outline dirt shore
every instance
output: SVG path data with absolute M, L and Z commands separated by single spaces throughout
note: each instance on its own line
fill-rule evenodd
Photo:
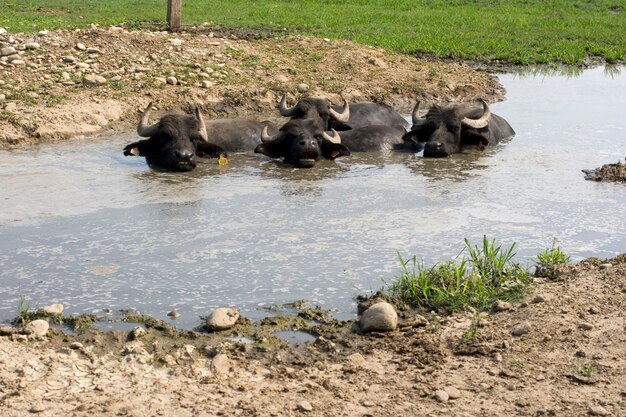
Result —
M 484 72 L 473 71 L 469 66 L 423 60 L 349 42 L 251 31 L 212 32 L 205 27 L 191 28 L 184 33 L 150 32 L 130 32 L 118 27 L 104 28 L 94 26 L 84 30 L 0 35 L 0 147 L 21 146 L 82 136 L 92 136 L 133 129 L 137 120 L 136 113 L 152 101 L 162 110 L 190 111 L 198 105 L 209 118 L 228 117 L 277 118 L 275 106 L 283 92 L 292 100 L 303 95 L 326 97 L 334 103 L 340 103 L 342 98 L 352 101 L 370 101 L 387 103 L 408 113 L 417 99 L 424 102 L 472 101 L 482 97 L 490 101 L 502 100 L 504 93 L 496 78 Z
M 359 334 L 355 323 L 327 321 L 311 330 L 316 341 L 297 346 L 263 332 L 297 324 L 303 317 L 271 318 L 255 324 L 242 320 L 235 329 L 236 334 L 252 325 L 258 333 L 253 344 L 232 336 L 232 332 L 178 332 L 154 321 L 145 333 L 83 331 L 71 336 L 53 330 L 43 339 L 33 339 L 20 334 L 0 337 L 0 406 L 4 417 L 31 415 L 172 416 L 281 416 L 300 415 L 323 416 L 547 416 L 626 416 L 626 254 L 611 260 L 593 259 L 560 268 L 557 280 L 536 280 L 533 291 L 522 303 L 479 316 L 470 311 L 445 318 L 432 313 L 422 315 L 398 305 L 400 328 L 388 333 Z

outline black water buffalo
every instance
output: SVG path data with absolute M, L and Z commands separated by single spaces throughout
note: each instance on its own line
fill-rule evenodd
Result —
M 418 152 L 422 150 L 423 144 L 402 140 L 406 132 L 404 127 L 397 125 L 393 126 L 381 125 L 374 125 L 370 126 L 365 126 L 341 132 L 341 143 L 353 152 L 404 150 Z
M 398 112 L 392 107 L 388 105 L 366 102 L 361 102 L 357 103 L 350 103 L 349 108 L 350 112 L 348 120 L 344 123 L 336 120 L 330 120 L 330 127 L 341 131 L 375 125 L 386 126 L 400 126 L 404 128 L 409 128 L 409 122 Z M 339 106 L 333 106 L 332 108 L 337 111 L 341 110 Z
M 342 144 L 338 133 L 333 130 L 333 136 L 328 135 L 319 125 L 317 121 L 310 119 L 295 119 L 288 122 L 280 128 L 277 134 L 273 136 L 268 136 L 266 128 L 262 136 L 263 143 L 255 147 L 255 153 L 261 153 L 272 158 L 283 158 L 284 162 L 296 167 L 307 168 L 313 167 L 321 156 L 332 161 L 341 156 L 351 155 L 349 149 Z
M 476 147 L 481 149 L 485 146 L 497 144 L 501 140 L 512 136 L 516 134 L 507 121 L 491 112 L 487 103 L 481 99 L 482 109 L 464 104 L 440 105 L 434 105 L 430 107 L 424 117 L 419 116 L 419 102 L 417 102 L 412 113 L 413 127 L 402 137 L 406 141 L 424 144 L 424 157 L 445 157 L 451 154 L 460 152 L 469 147 Z
M 336 110 L 331 107 L 326 99 L 311 97 L 307 97 L 300 99 L 293 107 L 287 107 L 286 102 L 286 97 L 284 94 L 277 106 L 282 116 L 289 117 L 293 120 L 302 119 L 309 119 L 315 121 L 319 127 L 327 131 L 332 129 L 331 122 L 336 122 L 343 123 L 347 122 L 350 116 L 350 107 L 345 100 L 342 107 Z
M 124 149 L 124 155 L 144 156 L 149 165 L 156 168 L 172 171 L 189 171 L 194 169 L 197 163 L 196 157 L 216 157 L 226 152 L 251 151 L 261 142 L 261 133 L 265 127 L 272 132 L 277 132 L 274 124 L 270 122 L 260 122 L 244 119 L 224 119 L 205 122 L 198 107 L 193 115 L 170 113 L 163 115 L 160 120 L 152 125 L 148 124 L 152 103 L 149 103 L 141 116 L 137 129 L 138 135 L 149 138 L 127 145 Z
M 148 164 L 153 167 L 171 171 L 192 171 L 196 166 L 196 154 L 216 156 L 223 151 L 220 147 L 210 144 L 207 137 L 206 126 L 199 109 L 195 109 L 195 115 L 167 113 L 156 123 L 149 125 L 148 121 L 152 107 L 151 101 L 142 114 L 137 129 L 139 136 L 149 138 L 124 146 L 124 155 L 144 156 Z

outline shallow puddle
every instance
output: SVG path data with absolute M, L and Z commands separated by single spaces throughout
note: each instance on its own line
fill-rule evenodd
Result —
M 506 118 L 518 133 L 514 140 L 481 154 L 467 154 L 432 161 L 409 153 L 357 154 L 307 170 L 293 169 L 254 154 L 232 154 L 227 170 L 220 170 L 215 161 L 204 161 L 195 171 L 185 174 L 160 173 L 149 169 L 142 158 L 124 157 L 120 149 L 136 135 L 81 140 L 14 151 L 0 151 L 0 322 L 16 317 L 20 295 L 34 308 L 57 302 L 64 304 L 67 314 L 94 313 L 131 307 L 182 328 L 192 329 L 215 307 L 234 306 L 252 320 L 265 314 L 263 307 L 305 299 L 323 308 L 337 308 L 339 317 L 351 317 L 355 312 L 354 296 L 378 290 L 399 271 L 398 253 L 404 258 L 415 255 L 428 263 L 456 257 L 463 249 L 465 236 L 478 245 L 484 234 L 507 246 L 516 241 L 519 260 L 526 264 L 557 237 L 562 248 L 575 260 L 590 256 L 607 257 L 626 250 L 626 189 L 623 184 L 587 182 L 581 170 L 616 162 L 626 157 L 626 70 L 610 75 L 598 67 L 577 77 L 542 75 L 500 75 L 507 90 L 507 101 L 492 105 L 492 110 Z M 175 321 L 166 316 L 174 309 L 182 315 Z

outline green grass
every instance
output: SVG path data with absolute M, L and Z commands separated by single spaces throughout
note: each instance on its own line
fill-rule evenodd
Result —
M 442 262 L 428 268 L 414 257 L 404 261 L 399 255 L 402 271 L 386 289 L 389 295 L 419 309 L 449 312 L 454 312 L 469 306 L 482 310 L 489 308 L 497 300 L 517 300 L 527 291 L 530 281 L 527 271 L 513 260 L 515 243 L 509 249 L 497 246 L 494 239 L 490 242 L 485 236 L 481 246 L 472 246 L 466 238 L 465 242 L 469 257 L 462 255 L 458 261 Z
M 554 239 L 550 248 L 547 248 L 543 250 L 537 255 L 535 263 L 535 276 L 552 279 L 556 279 L 558 275 L 556 268 L 559 265 L 567 264 L 570 259 L 561 249 L 557 244 L 557 239 Z
M 305 34 L 322 37 L 351 39 L 361 43 L 410 54 L 426 54 L 439 57 L 468 60 L 502 61 L 519 64 L 550 63 L 580 64 L 587 58 L 601 58 L 610 62 L 623 61 L 626 56 L 626 7 L 623 2 L 612 0 L 556 0 L 552 1 L 530 0 L 417 1 L 399 0 L 363 0 L 245 1 L 185 0 L 182 4 L 182 25 L 209 23 L 211 27 L 246 28 L 298 31 Z M 76 0 L 5 0 L 0 11 L 0 26 L 12 31 L 32 32 L 43 29 L 76 28 L 95 23 L 102 25 L 124 24 L 131 29 L 140 29 L 147 25 L 165 27 L 166 2 L 161 0 L 141 0 L 130 2 L 123 0 L 80 1 Z

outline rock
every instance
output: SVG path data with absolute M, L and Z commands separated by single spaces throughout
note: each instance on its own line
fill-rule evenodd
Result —
M 363 314 L 360 320 L 360 327 L 363 332 L 374 331 L 391 331 L 396 329 L 398 322 L 398 316 L 393 306 L 386 302 L 382 302 L 375 304 L 366 310 Z
M 136 326 L 129 332 L 128 337 L 129 340 L 136 340 L 142 337 L 146 334 L 146 330 L 142 327 L 140 326 Z
M 494 302 L 492 306 L 492 310 L 495 312 L 499 312 L 506 311 L 511 309 L 511 304 L 505 301 L 499 300 L 498 300 Z
M 0 50 L 0 56 L 8 56 L 13 55 L 17 53 L 16 49 L 13 47 L 5 47 Z
M 200 85 L 203 88 L 212 88 L 214 85 L 213 81 L 203 80 Z
M 169 40 L 170 45 L 175 46 L 181 46 L 183 43 L 184 42 L 180 39 L 176 38 Z
M 101 49 L 90 47 L 92 48 L 88 48 L 87 51 L 88 54 L 101 54 L 103 53 L 99 50 Z
M 599 265 L 599 269 L 602 270 L 608 269 L 612 267 L 612 264 L 610 263 L 604 263 Z
M 281 83 L 286 83 L 290 80 L 284 75 L 280 74 L 275 77 L 275 80 Z
M 16 329 L 15 329 L 12 327 L 1 325 L 0 326 L 0 336 L 7 336 L 16 333 Z
M 544 297 L 540 295 L 536 295 L 532 300 L 531 302 L 534 303 L 542 303 L 546 301 Z
M 16 103 L 12 102 L 10 102 L 5 105 L 4 110 L 8 112 L 12 112 L 16 110 L 17 108 L 17 107 Z
M 310 88 L 308 84 L 302 83 L 300 84 L 298 84 L 297 88 L 298 92 L 303 93 L 307 92 L 309 89 Z
M 54 316 L 58 316 L 63 315 L 64 310 L 64 306 L 61 304 L 56 303 L 48 306 L 43 307 L 41 310 L 47 314 L 50 315 Z
M 455 399 L 460 398 L 461 394 L 460 389 L 459 391 L 456 387 L 450 386 L 448 386 L 444 388 L 444 390 L 448 395 L 450 400 L 451 399 Z
M 89 74 L 84 77 L 83 82 L 84 85 L 92 85 L 90 86 L 101 85 L 106 84 L 107 82 L 106 78 L 102 77 L 103 76 L 93 74 Z
M 503 361 L 503 357 L 501 353 L 497 352 L 493 354 L 493 360 L 496 362 L 501 362 Z
M 208 330 L 224 330 L 232 328 L 235 324 L 239 318 L 239 314 L 237 310 L 233 308 L 218 308 L 211 313 L 207 318 L 206 323 Z
M 435 399 L 440 402 L 444 403 L 448 402 L 449 398 L 450 398 L 448 393 L 444 390 L 437 390 L 434 395 Z
M 35 320 L 26 324 L 24 328 L 24 332 L 29 335 L 35 337 L 42 337 L 46 336 L 49 329 L 49 323 L 45 320 L 38 319 L 40 320 Z
M 79 51 L 84 51 L 86 50 L 86 46 L 82 43 L 77 43 L 76 45 L 76 49 L 81 50 Z
M 69 345 L 70 349 L 77 350 L 82 350 L 84 347 L 82 343 L 78 342 L 74 341 L 76 342 L 73 342 Z
M 578 325 L 579 328 L 586 331 L 591 330 L 595 327 L 593 325 L 589 323 L 583 322 Z
M 588 309 L 588 312 L 591 314 L 598 314 L 599 312 L 600 311 L 596 308 L 592 306 Z
M 25 65 L 25 61 L 24 61 L 20 59 L 15 59 L 9 62 L 15 66 L 20 66 Z
M 117 75 L 110 78 L 111 83 L 112 82 L 116 82 L 121 81 L 122 77 L 119 75 Z
M 173 319 L 175 319 L 179 317 L 180 315 L 181 314 L 174 310 L 169 312 L 168 313 L 167 315 Z
M 76 68 L 85 69 L 89 69 L 90 67 L 90 65 L 86 63 L 81 63 L 83 62 L 76 64 Z
M 40 48 L 40 44 L 36 42 L 29 42 L 24 44 L 25 49 L 33 50 L 36 49 Z
M 523 321 L 514 326 L 511 332 L 512 336 L 520 336 L 529 332 L 531 328 L 531 324 L 527 321 Z
M 588 410 L 588 414 L 594 416 L 606 416 L 610 415 L 609 411 L 604 408 L 603 406 L 599 405 L 591 405 Z
M 29 412 L 34 413 L 40 413 L 46 411 L 47 408 L 42 404 L 34 404 L 29 408 Z
M 76 58 L 72 56 L 67 56 L 63 57 L 63 62 L 68 63 L 74 63 L 76 62 Z
M 228 373 L 232 367 L 232 363 L 228 356 L 224 354 L 217 354 L 212 360 L 210 366 L 212 371 L 217 374 L 224 375 Z
M 298 411 L 302 411 L 309 412 L 313 410 L 313 408 L 309 401 L 304 400 L 300 402 L 299 402 L 297 406 Z
M 173 85 L 177 85 L 178 83 L 178 82 L 177 78 L 173 76 L 170 76 L 165 79 L 167 84 Z
M 7 30 L 5 28 L 1 28 L 0 26 L 0 35 L 3 35 L 7 33 Z
M 37 33 L 39 37 L 40 36 L 44 36 L 48 35 L 49 31 L 47 30 L 42 30 Z

